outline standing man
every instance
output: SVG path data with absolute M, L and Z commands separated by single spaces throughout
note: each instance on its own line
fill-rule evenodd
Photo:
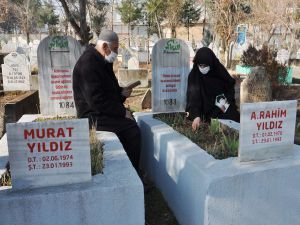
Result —
M 117 57 L 119 45 L 119 39 L 117 34 L 113 31 L 105 30 L 100 33 L 99 38 L 96 45 L 89 45 L 79 59 L 76 64 L 73 71 L 73 87 L 75 104 L 78 118 L 88 118 L 90 126 L 95 125 L 97 130 L 113 132 L 117 135 L 133 165 L 137 172 L 139 168 L 140 149 L 141 141 L 140 131 L 134 119 L 129 111 L 124 107 L 123 103 L 126 98 L 130 96 L 132 89 L 126 88 L 121 88 L 113 71 L 113 63 Z

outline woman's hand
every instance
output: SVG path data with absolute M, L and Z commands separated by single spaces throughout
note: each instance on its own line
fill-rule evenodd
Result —
M 193 121 L 192 126 L 193 131 L 195 131 L 199 128 L 201 121 L 200 117 L 196 117 Z

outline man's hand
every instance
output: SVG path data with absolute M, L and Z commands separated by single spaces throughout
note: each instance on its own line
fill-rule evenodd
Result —
M 126 109 L 126 112 L 125 117 L 129 119 L 134 120 L 134 119 L 130 111 Z
M 131 95 L 132 91 L 132 88 L 123 87 L 121 94 L 125 97 L 127 98 Z
M 195 131 L 199 128 L 201 121 L 200 117 L 196 117 L 193 121 L 192 126 L 193 131 Z

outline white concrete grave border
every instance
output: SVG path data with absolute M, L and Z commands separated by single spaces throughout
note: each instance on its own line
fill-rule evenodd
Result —
M 0 187 L 0 212 L 1 224 L 14 225 L 54 225 L 66 225 L 70 224 L 75 225 L 81 225 L 85 224 L 92 225 L 144 225 L 145 221 L 144 216 L 144 197 L 143 186 L 140 180 L 116 135 L 109 132 L 97 132 L 97 136 L 104 145 L 104 173 L 93 176 L 91 182 L 80 184 L 65 185 L 52 187 L 39 188 L 30 190 L 14 191 L 7 187 Z M 32 121 L 37 118 L 37 115 L 26 115 L 21 118 L 19 122 L 27 122 Z M 6 144 L 6 149 L 1 149 L 0 159 L 4 156 L 7 158 L 8 153 Z M 1 147 L 5 146 L 6 136 L 1 139 Z
M 274 160 L 256 162 L 240 163 L 237 157 L 220 160 L 215 159 L 187 138 L 175 131 L 169 126 L 158 120 L 152 118 L 152 114 L 142 113 L 136 113 L 136 117 L 142 134 L 142 149 L 141 164 L 160 190 L 177 219 L 181 225 L 271 225 L 299 225 L 300 217 L 300 147 L 294 144 L 292 156 Z M 238 128 L 238 124 L 232 121 L 232 127 Z

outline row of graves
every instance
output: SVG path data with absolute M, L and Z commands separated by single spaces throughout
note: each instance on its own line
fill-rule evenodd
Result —
M 274 102 L 245 103 L 240 106 L 241 124 L 230 121 L 222 122 L 239 131 L 239 156 L 228 160 L 215 160 L 193 144 L 186 138 L 181 139 L 180 135 L 169 128 L 162 128 L 155 119 L 149 119 L 153 113 L 172 112 L 184 112 L 185 108 L 187 79 L 191 66 L 191 53 L 186 43 L 178 39 L 162 39 L 154 47 L 152 57 L 152 114 L 137 113 L 136 117 L 143 136 L 142 163 L 145 171 L 160 189 L 180 224 L 241 224 L 246 225 L 254 224 L 250 218 L 258 218 L 262 212 L 267 216 L 257 219 L 263 224 L 286 224 L 297 225 L 300 219 L 298 213 L 300 209 L 299 201 L 293 196 L 299 196 L 300 175 L 300 157 L 299 148 L 294 145 L 294 140 L 297 100 Z M 1 139 L 2 148 L 7 152 L 2 153 L 1 161 L 6 160 L 8 151 L 12 177 L 12 189 L 0 189 L 0 215 L 4 224 L 22 224 L 26 225 L 51 224 L 82 224 L 82 217 L 89 224 L 98 224 L 98 221 L 110 221 L 103 224 L 144 224 L 144 194 L 142 184 L 124 153 L 120 154 L 120 145 L 116 137 L 108 134 L 108 145 L 114 150 L 108 150 L 104 173 L 91 178 L 88 120 L 74 119 L 57 121 L 33 122 L 38 116 L 23 116 L 20 122 L 7 125 L 7 144 L 5 137 Z M 70 37 L 48 37 L 41 42 L 38 49 L 40 110 L 43 117 L 76 116 L 72 86 L 72 70 L 83 50 L 77 41 Z M 256 210 L 243 211 L 259 204 L 261 197 L 264 203 Z M 47 223 L 49 212 L 56 213 L 57 217 Z M 223 208 L 230 208 L 224 213 L 218 213 Z M 35 208 L 40 205 L 34 212 L 25 209 Z M 16 219 L 15 214 L 22 215 Z M 247 198 L 246 192 L 251 194 Z M 270 186 L 277 184 L 276 188 Z

